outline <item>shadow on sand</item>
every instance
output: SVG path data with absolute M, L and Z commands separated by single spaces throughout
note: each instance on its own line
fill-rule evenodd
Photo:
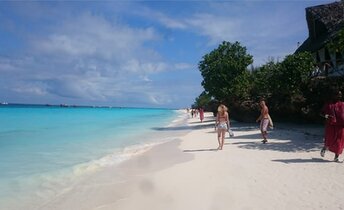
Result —
M 320 125 L 308 125 L 280 124 L 276 124 L 274 130 L 270 130 L 268 136 L 269 141 L 266 145 L 261 143 L 262 138 L 259 129 L 259 123 L 248 123 L 232 122 L 231 128 L 234 133 L 239 132 L 243 135 L 231 137 L 226 136 L 226 143 L 236 145 L 240 148 L 244 149 L 259 150 L 268 150 L 286 152 L 313 151 L 320 151 L 323 144 L 323 127 Z M 211 128 L 214 128 L 214 118 L 208 118 L 203 122 L 193 122 L 187 125 L 168 127 L 154 127 L 153 130 L 160 131 L 187 131 Z M 195 150 L 184 150 L 184 152 L 214 151 L 217 149 L 197 149 Z M 256 131 L 256 133 L 252 133 L 252 132 L 245 134 L 245 131 Z M 206 132 L 210 133 L 217 133 L 213 130 Z M 229 141 L 233 140 L 233 142 Z
M 214 125 L 210 124 L 201 124 L 200 122 L 200 124 L 192 126 L 183 126 L 167 127 L 154 127 L 151 129 L 158 131 L 171 131 L 188 130 L 196 130 L 201 129 L 214 127 Z
M 279 159 L 273 160 L 271 161 L 277 162 L 281 162 L 286 164 L 295 163 L 330 163 L 334 161 L 331 161 L 319 158 L 312 158 L 310 159 Z
M 284 152 L 289 152 L 310 151 L 320 151 L 321 148 L 323 144 L 321 140 L 317 139 L 309 140 L 304 139 L 306 138 L 300 139 L 301 138 L 295 139 L 285 140 L 274 138 L 275 139 L 269 141 L 268 143 L 264 144 L 261 141 L 261 139 L 258 139 L 257 142 L 248 141 L 242 142 L 234 142 L 230 144 L 236 145 L 240 148 L 244 149 L 265 150 L 270 150 Z
M 323 128 L 318 125 L 310 125 L 298 126 L 294 127 L 294 125 L 290 124 L 281 124 L 273 130 L 269 130 L 268 138 L 270 141 L 266 144 L 261 143 L 262 138 L 256 125 L 253 124 L 237 123 L 232 128 L 233 131 L 248 131 L 257 130 L 257 133 L 250 134 L 231 137 L 226 141 L 230 141 L 230 139 L 234 139 L 236 141 L 228 144 L 236 145 L 240 148 L 244 149 L 265 150 L 269 150 L 285 152 L 313 151 L 320 151 L 323 145 L 323 137 L 322 132 Z
M 183 152 L 207 152 L 214 151 L 212 152 L 217 151 L 219 150 L 217 149 L 196 149 L 194 150 L 183 150 Z

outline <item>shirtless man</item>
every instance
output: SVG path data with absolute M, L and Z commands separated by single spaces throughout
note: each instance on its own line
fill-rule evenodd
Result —
M 268 142 L 267 139 L 267 130 L 269 123 L 269 111 L 267 106 L 266 105 L 264 100 L 261 100 L 260 103 L 261 113 L 256 122 L 259 122 L 260 120 L 260 127 L 261 133 L 263 138 L 262 143 L 264 143 L 264 144 Z

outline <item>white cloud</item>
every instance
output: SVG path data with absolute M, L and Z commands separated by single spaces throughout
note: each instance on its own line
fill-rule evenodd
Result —
M 53 9 L 47 4 L 42 8 L 50 8 L 54 15 L 49 16 L 48 21 L 52 25 L 41 28 L 35 25 L 37 33 L 26 30 L 30 33 L 27 37 L 32 45 L 26 52 L 29 56 L 17 58 L 0 59 L 0 71 L 9 81 L 0 78 L 1 86 L 19 92 L 35 95 L 57 96 L 70 99 L 125 103 L 136 102 L 146 104 L 154 104 L 158 105 L 171 104 L 175 101 L 201 91 L 200 84 L 200 77 L 197 73 L 197 59 L 214 48 L 224 40 L 232 42 L 239 41 L 254 57 L 256 65 L 262 64 L 271 56 L 282 60 L 286 54 L 291 53 L 295 50 L 297 41 L 302 42 L 307 30 L 304 13 L 304 7 L 300 6 L 296 7 L 297 1 L 293 3 L 282 1 L 281 3 L 271 2 L 266 3 L 251 1 L 243 3 L 236 1 L 214 2 L 189 2 L 184 9 L 184 2 L 168 3 L 176 7 L 169 10 L 144 2 L 121 3 L 121 8 L 125 8 L 125 12 L 118 8 L 112 11 L 109 7 L 106 12 L 100 7 L 94 10 L 85 6 L 79 10 L 93 12 L 80 12 L 71 8 L 67 15 L 60 9 Z M 42 10 L 38 3 L 37 10 L 41 11 L 43 17 L 50 13 Z M 38 22 L 42 18 L 39 14 L 32 17 Z M 116 3 L 104 3 L 116 8 Z M 176 71 L 184 72 L 178 78 Z
M 154 55 L 148 49 L 144 49 L 143 43 L 155 40 L 159 38 L 158 34 L 154 30 L 153 28 L 131 28 L 122 24 L 116 23 L 116 20 L 110 21 L 101 16 L 96 16 L 85 12 L 83 15 L 65 20 L 59 28 L 56 28 L 54 32 L 46 37 L 43 36 L 34 41 L 34 47 L 39 53 L 59 54 L 63 54 L 67 56 L 96 56 L 106 60 L 121 59 L 125 59 L 128 57 L 143 55 L 147 54 L 150 56 Z
M 161 105 L 168 104 L 172 102 L 171 97 L 172 96 L 164 94 L 158 93 L 148 93 L 148 97 L 149 97 L 151 103 L 157 105 Z
M 131 14 L 143 17 L 143 18 L 152 20 L 157 21 L 163 25 L 164 26 L 171 29 L 185 29 L 189 26 L 182 20 L 178 20 L 180 19 L 173 18 L 163 13 L 149 8 L 144 6 L 140 6 L 140 7 L 135 9 L 130 12 Z
M 6 72 L 13 72 L 17 69 L 16 68 L 9 59 L 0 59 L 0 71 L 3 75 Z
M 196 14 L 192 17 L 186 20 L 187 23 L 196 31 L 202 35 L 205 36 L 209 37 L 210 41 L 210 44 L 215 44 L 220 42 L 224 40 L 232 40 L 237 38 L 239 33 L 238 28 L 241 23 L 240 22 L 240 21 L 234 19 L 230 19 L 224 16 L 219 16 L 214 14 L 204 13 L 202 14 Z
M 38 96 L 43 96 L 47 94 L 47 92 L 45 88 L 40 87 L 40 84 L 36 84 L 25 83 L 21 84 L 17 85 L 19 86 L 14 86 L 12 89 L 12 91 L 22 94 L 32 94 Z
M 131 59 L 124 63 L 122 69 L 126 71 L 126 72 L 137 73 L 147 74 L 148 73 L 155 73 L 163 71 L 168 69 L 168 65 L 166 63 L 157 61 L 158 62 L 142 62 L 136 59 Z
M 197 69 L 197 66 L 193 64 L 187 63 L 178 63 L 174 64 L 174 69 L 179 70 L 184 70 L 193 69 Z
M 243 45 L 247 47 L 250 53 L 254 56 L 256 65 L 262 64 L 269 56 L 278 57 L 283 57 L 294 52 L 297 41 L 302 42 L 306 37 L 307 31 L 304 10 L 306 3 L 279 1 L 262 4 L 262 2 L 247 1 L 245 2 L 204 2 L 195 6 L 197 12 L 189 13 L 183 16 L 164 14 L 147 9 L 143 14 L 152 14 L 152 19 L 159 23 L 166 28 L 178 29 L 180 31 L 192 32 L 197 35 L 208 39 L 205 46 L 207 48 L 215 46 L 223 41 L 228 41 L 233 42 L 238 41 Z M 179 27 L 173 27 L 168 22 L 178 23 Z
M 181 21 L 176 20 L 168 17 L 160 13 L 157 16 L 158 20 L 162 22 L 166 27 L 174 29 L 184 29 L 188 26 L 185 24 Z
M 169 101 L 163 92 L 154 91 L 149 75 L 168 70 L 169 67 L 154 50 L 146 48 L 145 44 L 152 41 L 159 40 L 159 35 L 152 27 L 140 28 L 130 27 L 115 20 L 109 20 L 99 15 L 93 15 L 89 13 L 83 13 L 82 15 L 71 18 L 65 19 L 47 34 L 40 34 L 31 40 L 32 48 L 28 50 L 31 56 L 27 58 L 15 59 L 11 58 L 5 59 L 0 59 L 0 72 L 8 72 L 8 82 L 4 81 L 2 87 L 20 94 L 30 94 L 34 96 L 55 96 L 77 101 L 115 101 L 122 103 L 136 97 L 141 103 L 162 105 Z M 13 75 L 15 70 L 17 74 Z

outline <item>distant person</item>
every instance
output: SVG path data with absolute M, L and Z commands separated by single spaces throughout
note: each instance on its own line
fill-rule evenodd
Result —
M 229 127 L 229 116 L 227 110 L 228 110 L 226 106 L 222 104 L 218 107 L 218 114 L 217 112 L 216 122 L 217 136 L 219 145 L 218 150 L 222 150 L 223 148 L 225 135 Z
M 203 108 L 200 108 L 199 110 L 200 118 L 201 122 L 203 122 L 204 116 L 204 112 Z
M 260 115 L 256 121 L 257 122 L 261 121 L 260 122 L 260 130 L 263 138 L 262 143 L 264 143 L 264 144 L 268 142 L 267 137 L 267 129 L 270 124 L 271 127 L 272 123 L 271 124 L 270 121 L 269 111 L 264 100 L 261 100 L 259 106 L 260 104 Z
M 199 117 L 198 116 L 199 112 L 198 114 L 198 109 L 195 109 L 194 112 L 195 117 Z
M 323 158 L 327 149 L 335 154 L 334 161 L 339 163 L 339 155 L 342 154 L 344 146 L 344 103 L 341 101 L 342 95 L 341 91 L 337 90 L 332 90 L 331 96 L 331 100 L 325 104 L 322 113 L 326 120 L 325 125 L 325 137 L 324 146 L 320 153 Z

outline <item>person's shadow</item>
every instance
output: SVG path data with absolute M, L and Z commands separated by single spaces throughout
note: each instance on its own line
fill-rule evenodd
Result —
M 295 163 L 330 163 L 334 161 L 324 160 L 326 159 L 317 158 L 305 159 L 297 158 L 295 159 L 276 159 L 271 161 L 277 162 L 281 162 L 286 164 Z
M 218 149 L 192 149 L 188 150 L 183 150 L 183 152 L 209 152 L 218 151 Z

